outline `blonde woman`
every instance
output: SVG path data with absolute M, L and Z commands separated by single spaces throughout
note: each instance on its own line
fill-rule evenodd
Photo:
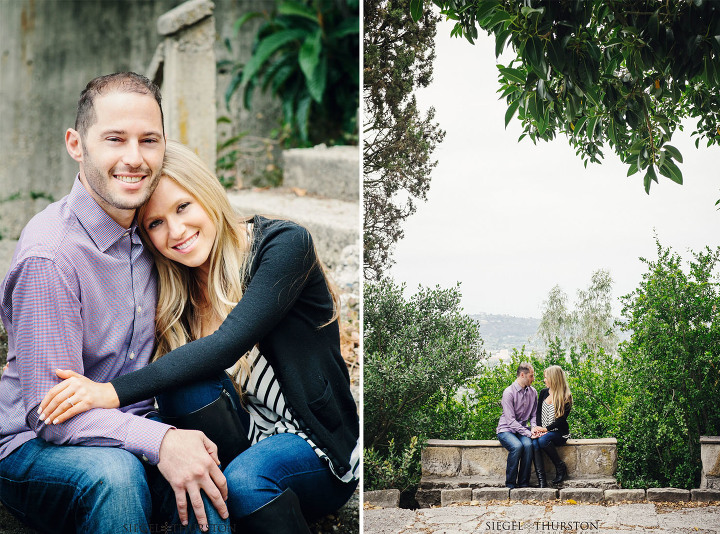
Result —
M 542 451 L 546 453 L 555 466 L 556 476 L 552 483 L 556 485 L 561 483 L 567 475 L 567 466 L 560 458 L 555 447 L 565 444 L 569 436 L 569 427 L 567 418 L 572 408 L 573 399 L 564 371 L 560 366 L 554 365 L 544 370 L 544 381 L 547 387 L 541 390 L 538 397 L 536 420 L 540 425 L 534 429 L 532 441 L 536 474 L 541 488 L 548 486 L 545 472 Z
M 157 345 L 153 364 L 103 385 L 68 371 L 57 372 L 65 380 L 53 388 L 40 405 L 46 421 L 59 423 L 90 408 L 114 408 L 155 396 L 163 419 L 177 426 L 201 430 L 216 443 L 228 488 L 228 507 L 232 520 L 243 533 L 310 533 L 304 518 L 329 514 L 347 501 L 357 485 L 359 468 L 358 415 L 350 390 L 348 371 L 341 355 L 336 302 L 307 230 L 289 221 L 271 220 L 258 216 L 246 221 L 238 220 L 217 178 L 189 148 L 168 140 L 161 179 L 151 199 L 137 213 L 144 240 L 155 256 L 159 290 L 156 318 Z M 233 367 L 232 380 L 223 370 Z

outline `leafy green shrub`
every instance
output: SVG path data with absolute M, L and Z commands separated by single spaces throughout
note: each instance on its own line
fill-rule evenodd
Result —
M 720 409 L 717 400 L 720 389 L 720 293 L 719 275 L 720 247 L 693 253 L 687 269 L 683 268 L 683 259 L 669 248 L 665 248 L 656 240 L 658 258 L 654 260 L 640 259 L 648 267 L 638 288 L 623 298 L 623 326 L 633 332 L 630 341 L 621 345 L 622 365 L 627 377 L 626 385 L 631 396 L 620 415 L 618 438 L 620 442 L 618 476 L 627 487 L 649 484 L 687 488 L 698 487 L 701 468 L 699 439 L 700 435 L 717 435 L 720 431 Z
M 390 441 L 387 451 L 383 453 L 377 451 L 373 448 L 365 449 L 363 459 L 364 489 L 369 491 L 383 489 L 397 489 L 402 492 L 418 485 L 421 473 L 420 462 L 421 448 L 417 437 L 413 436 L 406 447 L 397 446 L 393 440 Z
M 284 0 L 277 3 L 276 9 L 269 13 L 251 12 L 236 21 L 235 26 L 238 30 L 249 20 L 260 17 L 264 20 L 257 32 L 251 59 L 245 65 L 228 61 L 220 63 L 220 68 L 230 68 L 233 74 L 226 93 L 226 102 L 244 83 L 243 104 L 250 110 L 254 88 L 269 91 L 282 102 L 283 122 L 291 146 L 308 146 L 319 143 L 336 144 L 357 143 L 357 117 L 359 102 L 359 21 L 357 0 Z
M 476 321 L 461 312 L 459 288 L 441 289 L 422 288 L 407 300 L 403 297 L 404 285 L 398 286 L 390 279 L 384 279 L 377 283 L 364 285 L 364 424 L 365 446 L 385 454 L 392 439 L 397 443 L 409 443 L 412 436 L 417 436 L 422 441 L 433 432 L 431 413 L 443 395 L 451 395 L 471 377 L 476 375 L 484 353 Z

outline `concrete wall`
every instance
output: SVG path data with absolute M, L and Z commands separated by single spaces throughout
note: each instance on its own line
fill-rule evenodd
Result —
M 77 100 L 86 83 L 95 76 L 123 70 L 145 73 L 161 37 L 157 32 L 156 21 L 160 15 L 180 4 L 181 0 L 0 0 L 0 162 L 0 238 L 16 239 L 27 220 L 52 200 L 56 200 L 68 193 L 78 165 L 67 155 L 64 146 L 64 131 L 73 125 Z M 218 59 L 232 57 L 222 44 L 226 36 L 232 39 L 236 56 L 245 61 L 249 57 L 254 31 L 260 21 L 252 21 L 242 35 L 233 38 L 233 24 L 240 15 L 250 10 L 268 10 L 274 6 L 273 0 L 215 0 L 216 33 L 215 50 Z M 234 131 L 249 130 L 264 136 L 277 125 L 278 105 L 256 94 L 253 112 L 233 108 L 229 112 L 224 109 L 224 93 L 227 86 L 227 76 L 219 76 L 217 83 L 218 114 L 228 114 L 235 119 Z
M 700 436 L 702 470 L 700 488 L 720 489 L 720 436 Z

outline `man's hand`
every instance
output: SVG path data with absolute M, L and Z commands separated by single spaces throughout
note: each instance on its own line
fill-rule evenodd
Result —
M 172 429 L 166 433 L 161 445 L 158 469 L 170 484 L 175 494 L 179 517 L 183 525 L 188 525 L 188 512 L 187 499 L 188 495 L 198 523 L 203 531 L 207 531 L 207 519 L 200 490 L 205 492 L 222 518 L 226 519 L 229 515 L 225 501 L 227 497 L 227 481 L 218 466 L 217 446 L 200 431 Z

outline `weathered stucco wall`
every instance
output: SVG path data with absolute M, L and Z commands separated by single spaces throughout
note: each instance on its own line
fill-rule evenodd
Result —
M 161 37 L 157 32 L 156 21 L 160 15 L 180 4 L 183 0 L 0 0 L 0 162 L 0 238 L 16 239 L 27 220 L 51 201 L 59 199 L 69 191 L 77 166 L 64 149 L 64 131 L 73 125 L 77 100 L 86 83 L 95 76 L 123 70 L 145 73 Z M 273 0 L 215 0 L 216 35 L 215 50 L 218 59 L 231 57 L 222 43 L 227 36 L 232 40 L 235 53 L 245 60 L 249 57 L 254 31 L 260 21 L 253 21 L 239 37 L 233 37 L 233 24 L 240 15 L 250 10 L 272 9 Z M 224 109 L 224 95 L 227 85 L 227 76 L 219 76 L 217 83 L 218 115 L 231 115 L 235 119 L 234 131 L 246 130 L 265 135 L 277 124 L 278 106 L 267 97 L 257 96 L 253 111 L 234 109 L 229 112 Z

